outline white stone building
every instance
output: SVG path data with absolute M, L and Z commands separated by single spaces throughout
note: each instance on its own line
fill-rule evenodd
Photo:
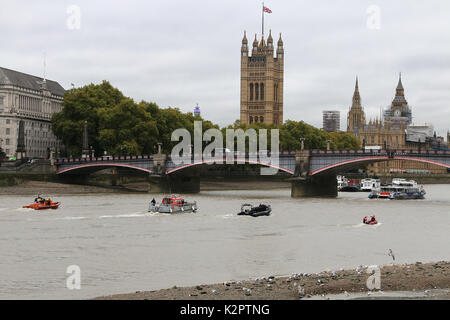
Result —
M 26 156 L 36 158 L 46 158 L 49 150 L 59 151 L 63 148 L 62 144 L 54 135 L 51 129 L 51 117 L 53 113 L 61 111 L 64 94 L 65 90 L 59 83 L 49 80 L 8 69 L 0 67 L 0 146 L 8 157 L 14 157 L 16 153 L 19 127 L 19 120 L 24 120 L 25 128 L 25 140 Z

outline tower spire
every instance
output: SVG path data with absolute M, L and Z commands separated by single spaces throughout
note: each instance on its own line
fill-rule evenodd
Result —
M 352 102 L 352 108 L 356 107 L 357 108 L 361 108 L 361 100 L 359 90 L 358 76 L 356 76 L 355 88 L 353 97 Z
M 397 87 L 397 90 L 404 90 L 402 83 L 401 76 L 401 71 L 399 74 L 399 79 Z
M 356 76 L 355 87 L 351 105 L 350 110 L 347 117 L 347 132 L 352 132 L 355 136 L 359 137 L 359 131 L 363 128 L 366 123 L 365 114 L 361 104 L 361 99 L 359 91 L 359 85 L 358 76 Z M 373 123 L 373 119 L 370 119 L 370 123 Z

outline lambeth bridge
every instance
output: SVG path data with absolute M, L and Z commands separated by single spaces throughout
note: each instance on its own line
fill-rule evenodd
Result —
M 216 159 L 193 154 L 182 161 L 172 161 L 171 156 L 160 152 L 154 155 L 130 156 L 87 157 L 78 159 L 64 158 L 55 160 L 56 173 L 72 180 L 78 180 L 100 170 L 115 168 L 141 172 L 147 174 L 153 191 L 166 192 L 200 192 L 200 177 L 197 169 L 203 166 L 212 165 L 226 165 L 244 163 L 274 168 L 274 173 L 279 172 L 284 173 L 292 183 L 292 190 L 291 195 L 295 197 L 322 196 L 337 196 L 336 174 L 359 168 L 372 163 L 390 160 L 408 160 L 429 163 L 450 169 L 450 151 L 378 150 L 306 150 L 288 151 L 273 154 L 269 152 L 262 154 L 232 152 L 223 154 L 222 164 Z

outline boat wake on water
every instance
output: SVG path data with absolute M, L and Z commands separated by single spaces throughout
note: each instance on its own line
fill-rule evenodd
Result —
M 229 219 L 236 218 L 236 215 L 232 214 L 223 214 L 225 215 L 220 215 L 217 217 L 224 219 Z
M 80 220 L 87 219 L 87 217 L 79 216 L 70 216 L 68 217 L 57 218 L 54 220 Z
M 142 217 L 149 216 L 153 215 L 147 212 L 136 212 L 134 213 L 127 214 L 111 215 L 105 215 L 98 217 L 99 219 L 112 218 L 127 218 Z
M 30 212 L 34 212 L 35 210 L 31 208 L 17 208 L 13 210 L 15 211 Z

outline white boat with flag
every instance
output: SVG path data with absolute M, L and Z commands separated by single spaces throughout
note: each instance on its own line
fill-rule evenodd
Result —
M 373 188 L 371 193 L 369 194 L 369 198 L 383 198 L 400 200 L 413 199 L 423 199 L 426 193 L 423 186 L 418 186 L 416 182 L 412 180 L 398 179 L 393 179 L 391 184 L 386 185 L 382 185 L 377 188 Z

